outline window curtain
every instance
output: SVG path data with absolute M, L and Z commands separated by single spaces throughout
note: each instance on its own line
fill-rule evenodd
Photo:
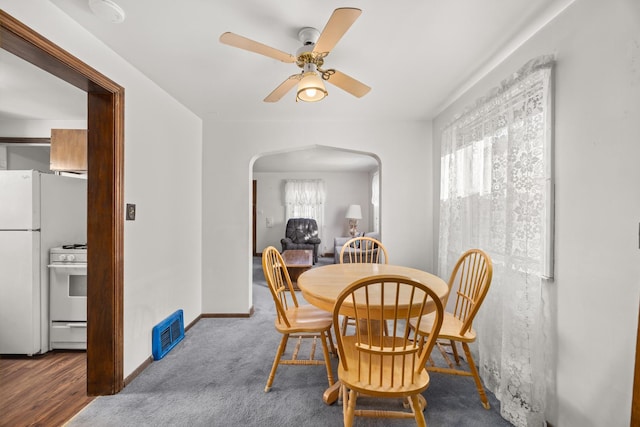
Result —
M 475 247 L 485 250 L 492 258 L 494 269 L 493 279 L 487 296 L 474 322 L 478 337 L 474 352 L 478 354 L 480 374 L 486 386 L 501 401 L 501 415 L 515 426 L 543 426 L 546 394 L 546 384 L 554 380 L 545 360 L 552 344 L 548 334 L 547 291 L 545 284 L 552 275 L 553 190 L 552 179 L 552 81 L 553 57 L 547 56 L 533 60 L 443 129 L 441 151 L 440 233 L 438 267 L 441 276 L 448 277 L 458 257 L 467 249 Z
M 323 180 L 285 180 L 285 222 L 292 218 L 311 218 L 317 220 L 319 236 L 323 240 L 324 220 L 324 209 L 326 197 L 325 184 Z
M 373 208 L 373 231 L 379 232 L 379 226 L 380 198 L 380 193 L 379 172 L 375 172 L 372 177 L 371 188 L 371 195 L 372 193 L 371 201 Z

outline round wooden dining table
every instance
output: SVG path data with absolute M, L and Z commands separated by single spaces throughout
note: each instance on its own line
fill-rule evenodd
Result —
M 434 291 L 445 305 L 449 292 L 449 288 L 446 282 L 436 275 L 417 269 L 403 266 L 387 264 L 368 264 L 347 263 L 343 264 L 332 264 L 313 268 L 302 273 L 298 279 L 298 286 L 305 300 L 309 303 L 328 312 L 333 312 L 335 302 L 340 293 L 353 282 L 363 278 L 378 275 L 396 275 L 403 276 L 426 285 Z M 336 402 L 339 392 L 339 381 L 324 392 L 323 399 L 328 405 Z

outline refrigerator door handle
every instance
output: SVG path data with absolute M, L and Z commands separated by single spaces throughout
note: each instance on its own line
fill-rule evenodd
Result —
M 73 268 L 81 269 L 85 269 L 87 268 L 87 264 L 83 263 L 79 263 L 75 264 L 49 264 L 48 267 L 51 268 L 62 268 L 66 269 Z
M 74 328 L 86 328 L 87 326 L 87 324 L 85 323 L 69 323 L 68 322 L 67 327 Z

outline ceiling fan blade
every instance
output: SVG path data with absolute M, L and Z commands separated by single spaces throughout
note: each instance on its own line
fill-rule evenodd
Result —
M 359 98 L 367 94 L 371 89 L 370 87 L 347 75 L 336 70 L 326 81 L 334 85 Z
M 356 8 L 339 8 L 334 11 L 318 39 L 314 47 L 314 52 L 318 53 L 322 53 L 331 51 L 337 43 L 360 15 L 362 11 Z
M 256 53 L 288 63 L 292 63 L 296 61 L 296 57 L 287 53 L 260 43 L 239 35 L 230 32 L 226 32 L 221 35 L 219 39 L 221 43 Z
M 300 74 L 296 74 L 291 76 L 270 93 L 264 100 L 264 102 L 277 102 L 298 83 L 302 75 Z

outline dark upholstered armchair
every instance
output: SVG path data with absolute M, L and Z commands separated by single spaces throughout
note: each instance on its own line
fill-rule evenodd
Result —
M 316 264 L 318 257 L 318 248 L 321 240 L 318 236 L 318 227 L 315 219 L 305 218 L 292 218 L 288 220 L 285 233 L 285 238 L 281 239 L 282 249 L 283 251 L 288 250 L 304 249 L 313 251 L 313 263 Z

